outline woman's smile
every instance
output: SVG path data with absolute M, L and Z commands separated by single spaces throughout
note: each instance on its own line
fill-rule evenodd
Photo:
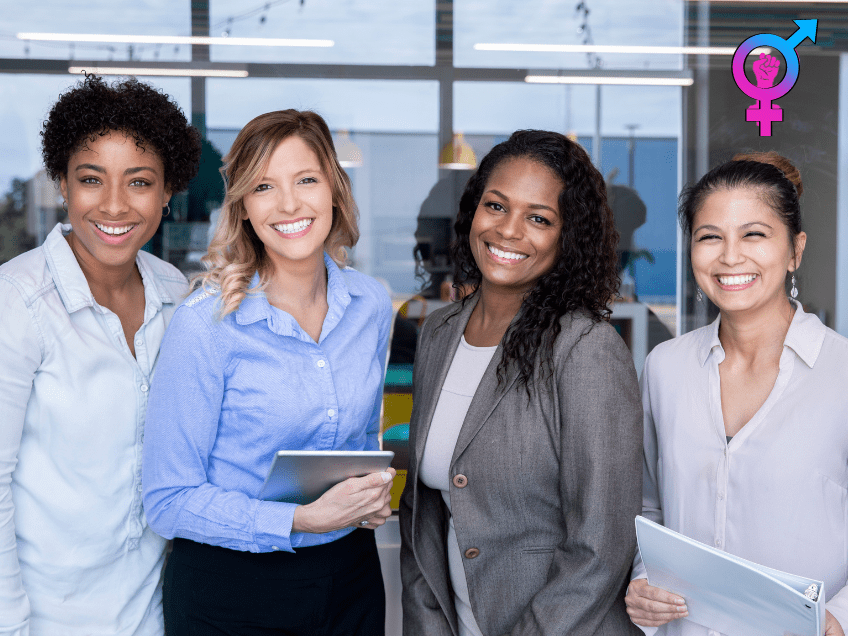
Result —
M 503 162 L 493 170 L 475 212 L 469 236 L 470 246 L 481 275 L 484 289 L 500 288 L 511 293 L 523 294 L 534 287 L 538 279 L 552 269 L 558 254 L 562 223 L 559 212 L 559 197 L 563 187 L 562 182 L 548 167 L 530 158 L 519 157 Z

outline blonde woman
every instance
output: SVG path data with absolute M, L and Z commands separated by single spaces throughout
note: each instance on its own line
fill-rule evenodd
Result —
M 385 594 L 372 531 L 388 518 L 392 470 L 342 482 L 309 506 L 258 500 L 258 496 L 274 453 L 281 449 L 338 450 L 376 450 L 385 356 L 391 315 L 390 301 L 380 283 L 345 266 L 346 250 L 358 240 L 357 213 L 348 178 L 339 165 L 326 123 L 316 113 L 287 110 L 260 115 L 241 131 L 225 159 L 226 199 L 205 262 L 209 270 L 199 277 L 199 287 L 176 312 L 163 343 L 149 405 L 144 460 L 144 500 L 151 528 L 175 542 L 163 579 L 166 634 L 383 634 Z

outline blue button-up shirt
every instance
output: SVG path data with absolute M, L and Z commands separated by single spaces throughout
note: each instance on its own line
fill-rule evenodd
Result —
M 158 350 L 169 320 L 189 287 L 178 269 L 142 251 L 135 260 L 143 281 L 145 302 L 143 323 L 134 336 L 135 358 L 130 352 L 119 317 L 96 301 L 65 237 L 73 228 L 57 224 L 41 246 L 0 266 L 0 555 L 0 635 L 54 634 L 82 636 L 93 634 L 160 636 L 163 629 L 160 577 L 166 545 L 146 524 L 141 500 L 142 444 L 148 391 Z
M 263 501 L 257 499 L 277 450 L 372 450 L 378 448 L 379 421 L 386 354 L 392 311 L 387 292 L 377 281 L 349 268 L 342 270 L 326 254 L 328 311 L 317 344 L 291 315 L 270 305 L 263 293 L 247 294 L 236 311 L 218 319 L 218 293 L 198 290 L 178 308 L 163 342 L 148 410 L 143 471 L 144 501 L 150 526 L 165 538 L 180 537 L 242 551 L 265 552 L 327 543 L 347 534 L 350 528 L 324 534 L 291 533 L 295 504 Z M 260 282 L 255 274 L 251 287 Z

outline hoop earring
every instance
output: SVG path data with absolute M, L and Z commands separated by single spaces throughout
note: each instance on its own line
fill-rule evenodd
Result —
M 62 207 L 63 211 L 66 213 L 68 212 L 68 208 L 67 201 L 65 200 L 63 200 Z
M 700 287 L 696 287 L 697 292 L 696 293 L 696 298 L 698 302 L 702 302 L 703 300 L 703 295 L 701 290 Z
M 169 203 L 165 206 L 166 213 L 165 211 L 162 215 L 164 217 L 162 218 L 169 216 L 169 215 L 171 211 Z
M 790 296 L 794 299 L 796 299 L 798 295 L 798 290 L 796 284 L 795 276 L 793 273 L 791 280 L 791 284 L 792 286 L 790 292 Z

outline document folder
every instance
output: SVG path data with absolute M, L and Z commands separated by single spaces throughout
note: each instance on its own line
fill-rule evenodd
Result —
M 768 568 L 732 555 L 679 534 L 640 516 L 636 516 L 636 529 L 639 549 L 650 585 L 678 594 L 685 599 L 689 614 L 687 619 L 728 636 L 822 636 L 825 620 L 825 595 L 823 582 Z

